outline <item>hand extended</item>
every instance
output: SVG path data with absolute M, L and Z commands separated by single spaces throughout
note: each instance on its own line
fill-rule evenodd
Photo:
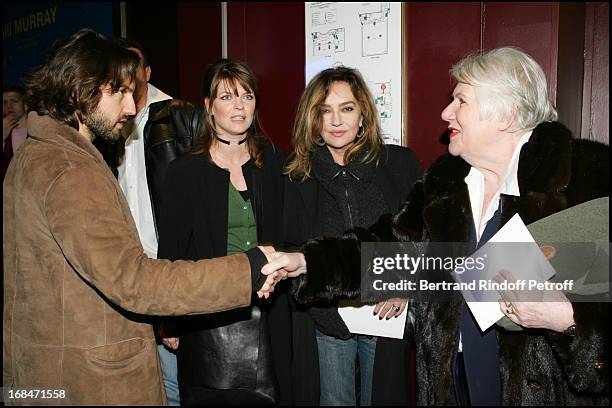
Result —
M 293 253 L 273 251 L 266 255 L 269 262 L 262 269 L 262 274 L 267 275 L 280 271 L 286 274 L 287 277 L 293 278 L 298 276 L 307 272 L 306 261 L 304 255 L 300 252 L 293 252 Z
M 306 272 L 306 262 L 303 253 L 293 253 L 279 252 L 275 251 L 273 247 L 264 247 L 260 246 L 260 248 L 267 258 L 268 262 L 262 269 L 262 274 L 269 276 L 262 287 L 257 293 L 259 297 L 263 296 L 268 298 L 270 292 L 272 292 L 277 282 L 283 279 L 296 277 Z

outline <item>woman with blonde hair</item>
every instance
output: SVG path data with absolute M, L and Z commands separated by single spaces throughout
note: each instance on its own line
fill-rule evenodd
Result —
M 323 70 L 311 80 L 302 94 L 293 128 L 293 151 L 284 170 L 287 177 L 285 185 L 284 238 L 287 246 L 297 246 L 311 238 L 322 236 L 339 236 L 347 229 L 370 226 L 383 213 L 397 210 L 421 172 L 414 155 L 408 148 L 383 144 L 377 109 L 372 96 L 358 70 L 345 67 L 337 67 Z M 337 306 L 300 308 L 293 313 L 294 399 L 295 404 L 326 405 L 366 405 L 375 404 L 400 405 L 409 403 L 408 386 L 409 343 L 405 340 L 389 339 L 350 333 L 338 313 Z M 391 299 L 376 305 L 375 312 L 382 319 L 394 318 L 403 313 L 406 306 L 406 299 Z M 359 400 L 356 399 L 355 374 L 357 356 L 359 364 Z
M 255 75 L 245 63 L 222 58 L 208 67 L 203 79 L 203 125 L 196 144 L 190 153 L 178 158 L 170 164 L 165 182 L 162 218 L 159 231 L 159 258 L 196 260 L 244 251 L 262 242 L 279 244 L 281 228 L 283 152 L 275 148 L 262 129 L 258 115 L 257 85 Z M 164 338 L 164 343 L 173 348 L 178 347 L 178 371 L 181 405 L 249 405 L 290 404 L 289 341 L 290 330 L 287 298 L 278 287 L 275 294 L 266 301 L 253 300 L 252 306 L 232 312 L 182 318 L 179 324 L 179 336 Z

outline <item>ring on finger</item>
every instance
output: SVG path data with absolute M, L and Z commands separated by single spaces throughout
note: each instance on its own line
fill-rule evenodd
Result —
M 401 308 L 399 306 L 393 305 L 392 306 L 393 311 L 398 312 L 399 312 Z
M 506 310 L 507 314 L 513 314 L 514 312 L 512 303 L 509 302 L 507 305 L 507 309 Z

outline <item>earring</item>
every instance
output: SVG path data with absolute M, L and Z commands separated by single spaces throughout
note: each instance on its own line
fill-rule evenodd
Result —
M 325 142 L 322 136 L 320 134 L 319 137 L 313 142 L 319 146 L 325 146 Z
M 358 132 L 356 136 L 357 139 L 361 138 L 365 133 L 365 126 L 359 126 L 359 128 Z

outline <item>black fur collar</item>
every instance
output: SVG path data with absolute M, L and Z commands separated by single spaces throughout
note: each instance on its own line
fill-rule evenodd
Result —
M 503 224 L 513 215 L 518 212 L 527 224 L 534 220 L 565 208 L 566 200 L 562 193 L 569 183 L 571 171 L 571 134 L 564 126 L 557 122 L 542 123 L 534 129 L 529 142 L 524 145 L 520 153 L 518 175 L 521 197 L 506 196 L 502 219 Z M 422 188 L 422 204 L 412 203 L 410 199 L 393 219 L 394 234 L 401 240 L 412 240 L 418 237 L 419 222 L 415 222 L 415 204 L 422 208 L 422 219 L 430 240 L 437 242 L 467 242 L 472 219 L 468 190 L 464 180 L 470 169 L 470 165 L 459 157 L 446 154 L 434 161 L 425 173 L 423 179 L 415 188 Z
M 569 182 L 571 168 L 567 165 L 571 157 L 571 133 L 567 128 L 558 122 L 547 122 L 539 125 L 534 129 L 529 142 L 522 147 L 519 160 L 518 176 L 521 193 L 530 191 L 547 192 L 557 192 L 563 190 Z M 424 174 L 424 193 L 426 202 L 431 198 L 444 196 L 465 188 L 464 179 L 470 171 L 470 165 L 460 158 L 447 153 L 435 160 Z

